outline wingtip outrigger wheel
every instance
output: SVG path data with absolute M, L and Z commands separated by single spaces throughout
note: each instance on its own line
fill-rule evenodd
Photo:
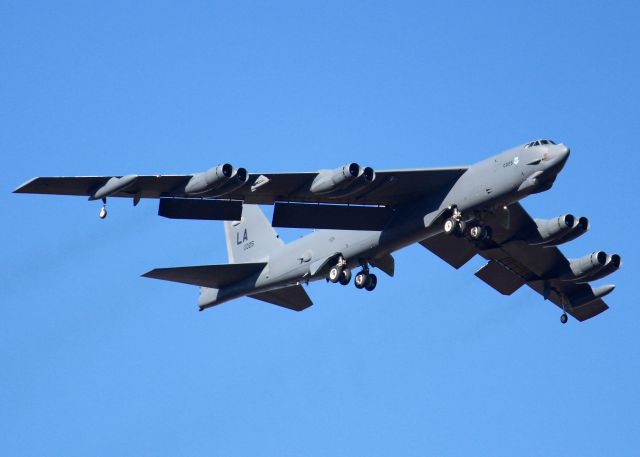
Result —
M 562 299 L 561 297 L 563 313 L 560 317 L 560 321 L 562 324 L 566 324 L 568 321 L 568 317 L 566 312 L 565 309 L 566 298 L 564 294 L 562 294 Z
M 105 219 L 107 216 L 106 202 L 106 198 L 104 198 L 102 199 L 103 203 L 103 206 L 102 206 L 100 211 L 99 214 L 100 219 Z

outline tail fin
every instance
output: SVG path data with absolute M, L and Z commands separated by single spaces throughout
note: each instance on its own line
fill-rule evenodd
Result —
M 241 263 L 252 262 L 266 259 L 272 251 L 280 247 L 284 244 L 275 230 L 258 205 L 250 205 L 244 204 L 242 212 L 242 217 L 240 221 L 225 221 L 224 223 L 229 263 Z

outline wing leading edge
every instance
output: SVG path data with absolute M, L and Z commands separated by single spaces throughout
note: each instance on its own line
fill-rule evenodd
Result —
M 115 191 L 106 193 L 105 197 L 146 198 L 174 197 L 240 200 L 250 204 L 272 204 L 278 201 L 285 202 L 379 205 L 396 205 L 414 197 L 431 193 L 451 185 L 467 170 L 466 166 L 454 167 L 386 170 L 377 171 L 373 180 L 364 186 L 346 191 L 339 189 L 335 192 L 318 193 L 311 190 L 314 181 L 320 172 L 282 173 L 250 173 L 246 178 L 246 182 L 234 187 L 218 187 L 196 195 L 185 193 L 185 187 L 199 174 L 159 175 L 66 176 L 33 178 L 16 189 L 14 193 L 48 194 L 95 197 L 97 191 L 111 186 Z M 128 185 L 121 188 L 112 184 L 121 179 L 128 179 Z

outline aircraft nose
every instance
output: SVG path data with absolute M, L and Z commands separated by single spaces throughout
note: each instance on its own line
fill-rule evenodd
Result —
M 553 160 L 554 164 L 564 164 L 567 160 L 570 154 L 570 148 L 563 144 L 559 144 L 553 149 L 555 149 L 552 153 Z
M 570 154 L 570 149 L 567 145 L 562 144 L 560 146 L 559 144 L 559 149 L 558 153 L 560 158 L 560 160 L 565 161 L 567 160 Z

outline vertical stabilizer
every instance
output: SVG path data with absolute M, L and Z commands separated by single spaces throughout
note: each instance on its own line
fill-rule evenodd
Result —
M 266 259 L 270 253 L 280 247 L 284 244 L 258 205 L 251 205 L 243 204 L 242 217 L 240 221 L 225 221 L 224 224 L 229 263 L 242 263 L 260 261 Z

